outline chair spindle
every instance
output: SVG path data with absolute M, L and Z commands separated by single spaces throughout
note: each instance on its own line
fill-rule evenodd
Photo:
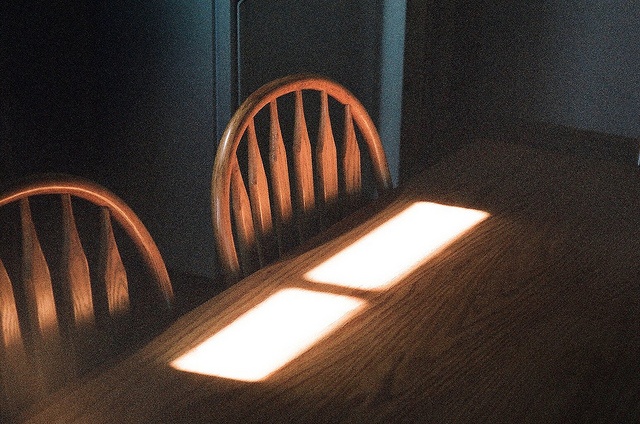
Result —
M 237 159 L 238 158 L 234 156 L 232 166 L 231 185 L 232 207 L 238 242 L 238 249 L 240 253 L 240 261 L 243 268 L 251 268 L 255 267 L 255 243 L 256 237 L 252 219 L 250 202 Z
M 286 223 L 290 222 L 292 215 L 292 211 L 290 189 L 287 158 L 279 121 L 276 99 L 270 102 L 270 129 L 269 152 L 271 175 L 273 190 L 274 204 L 277 218 L 280 223 Z
M 27 299 L 31 325 L 33 331 L 39 333 L 46 339 L 58 338 L 58 322 L 50 272 L 40 244 L 32 218 L 31 211 L 28 198 L 22 198 L 20 202 L 20 209 L 22 233 L 22 277 Z
M 272 189 L 272 194 L 276 219 L 277 240 L 279 249 L 279 254 L 289 250 L 299 242 L 294 229 L 293 212 L 291 200 L 291 195 L 287 155 L 281 130 L 276 98 L 269 102 L 270 112 L 270 135 L 269 140 L 270 162 Z
M 20 328 L 14 294 L 11 281 L 3 264 L 0 259 L 0 328 L 3 346 L 0 350 L 3 354 L 0 355 L 0 421 L 5 420 L 10 421 L 12 416 L 30 403 L 30 398 L 35 395 L 34 390 L 32 369 L 27 358 Z
M 333 204 L 337 198 L 338 192 L 337 163 L 337 155 L 335 142 L 332 131 L 328 105 L 328 96 L 326 91 L 321 91 L 321 104 L 319 130 L 317 150 L 317 154 L 318 173 L 320 181 L 320 187 L 325 204 Z
M 16 348 L 20 349 L 22 344 L 22 338 L 12 284 L 7 272 L 2 261 L 0 259 L 0 329 L 2 337 L 2 341 L 6 352 L 11 352 Z
M 269 192 L 267 180 L 256 136 L 254 120 L 251 120 L 248 129 L 248 167 L 249 189 L 252 211 L 255 218 L 254 224 L 260 234 L 266 234 L 272 232 L 272 221 L 269 197 Z
M 260 151 L 257 139 L 254 120 L 252 118 L 247 129 L 248 147 L 248 168 L 249 190 L 251 205 L 258 248 L 259 261 L 261 266 L 266 264 L 272 260 L 272 253 L 274 242 L 273 225 L 271 213 L 268 184 Z
M 295 92 L 295 111 L 294 134 L 293 144 L 294 160 L 294 164 L 296 176 L 298 205 L 303 214 L 312 211 L 315 207 L 315 201 L 311 147 L 304 112 L 302 92 L 299 90 Z
M 344 109 L 345 113 L 343 157 L 343 164 L 345 187 L 346 194 L 350 196 L 354 196 L 361 192 L 361 169 L 360 150 L 357 141 L 351 111 L 350 105 L 346 104 Z
M 122 261 L 116 242 L 111 221 L 109 209 L 102 207 L 101 214 L 101 228 L 100 249 L 101 253 L 100 257 L 102 262 L 100 269 L 100 281 L 103 283 L 106 290 L 109 314 L 112 316 L 120 316 L 129 310 L 128 282 L 125 268 Z
M 364 107 L 344 86 L 322 76 L 310 74 L 294 74 L 266 83 L 247 98 L 229 121 L 218 146 L 211 182 L 211 210 L 219 256 L 229 284 L 252 272 L 243 265 L 242 256 L 253 248 L 263 265 L 301 245 L 364 203 L 361 155 L 366 153 L 371 161 L 371 169 L 379 194 L 391 188 L 392 184 L 383 147 L 374 124 Z M 243 226 L 252 220 L 237 217 L 239 190 L 242 185 L 237 157 L 238 147 L 247 141 L 249 188 L 252 203 L 245 208 L 253 212 L 253 222 L 256 233 L 252 235 L 253 245 L 247 245 L 248 235 L 242 239 Z M 316 142 L 311 141 L 305 115 L 305 101 L 308 92 L 319 95 L 320 101 L 313 106 L 319 106 L 318 124 Z M 268 165 L 262 161 L 262 167 L 266 172 L 268 190 L 260 189 L 262 174 L 259 147 L 265 149 L 260 140 L 256 140 L 264 128 L 258 128 L 267 112 L 269 116 Z M 345 115 L 344 139 L 338 153 L 331 122 L 334 106 L 336 111 L 343 106 Z M 273 229 L 272 237 L 264 237 L 263 229 L 267 228 L 262 202 L 268 198 L 271 202 L 270 207 Z M 283 125 L 293 124 L 292 140 L 283 140 Z M 294 105 L 293 114 L 280 121 L 278 114 L 288 109 Z M 278 100 L 287 108 L 278 110 Z M 285 130 L 288 139 L 291 134 Z M 293 168 L 289 174 L 289 164 Z
M 80 240 L 73 212 L 71 198 L 69 194 L 61 194 L 62 204 L 63 226 L 64 236 L 62 262 L 62 277 L 68 290 L 69 298 L 71 305 L 71 310 L 75 324 L 80 328 L 85 328 L 94 324 L 95 320 L 92 297 L 92 292 L 88 262 Z

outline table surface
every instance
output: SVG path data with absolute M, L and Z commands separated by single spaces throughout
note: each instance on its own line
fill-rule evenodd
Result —
M 576 158 L 515 145 L 478 142 L 468 145 L 397 190 L 389 199 L 382 200 L 370 219 L 361 214 L 341 225 L 356 227 L 313 249 L 281 261 L 251 275 L 188 314 L 138 352 L 96 375 L 56 394 L 30 412 L 30 422 L 146 422 L 550 422 L 581 421 L 638 422 L 640 416 L 640 178 L 637 169 L 601 161 Z M 304 289 L 306 293 L 334 294 L 341 299 L 359 300 L 361 305 L 308 348 L 261 381 L 246 381 L 182 371 L 169 365 L 252 309 L 288 288 Z M 311 281 L 306 273 L 417 202 L 428 202 L 488 212 L 489 216 L 383 288 L 355 288 Z M 388 251 L 404 251 L 394 238 L 386 244 Z M 422 240 L 430 237 L 419 224 L 414 239 Z M 288 317 L 283 323 L 307 320 Z

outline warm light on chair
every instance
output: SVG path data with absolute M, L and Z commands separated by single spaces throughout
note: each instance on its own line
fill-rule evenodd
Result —
M 352 297 L 292 288 L 279 291 L 240 317 L 228 326 L 171 363 L 172 367 L 184 371 L 245 381 L 260 381 L 311 347 L 314 343 L 339 326 L 363 305 L 365 301 Z
M 416 202 L 368 234 L 305 274 L 305 278 L 313 282 L 323 283 L 368 290 L 381 290 L 390 286 L 456 239 L 465 232 L 489 216 L 488 212 L 427 202 Z

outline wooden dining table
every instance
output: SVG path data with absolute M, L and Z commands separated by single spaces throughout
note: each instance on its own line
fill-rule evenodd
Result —
M 35 423 L 216 423 L 339 422 L 366 423 L 413 422 L 638 422 L 640 418 L 640 174 L 634 166 L 552 152 L 514 144 L 479 141 L 466 145 L 365 209 L 342 221 L 317 246 L 289 256 L 250 275 L 182 317 L 138 352 L 56 393 L 29 411 L 23 419 Z M 255 363 L 291 342 L 293 354 L 253 373 Z M 324 325 L 313 317 L 331 309 Z M 450 219 L 463 224 L 459 229 L 445 229 Z M 237 340 L 229 336 L 240 321 Z M 271 322 L 269 316 L 279 310 L 283 315 Z M 190 365 L 188 358 L 202 361 Z M 304 334 L 307 324 L 313 334 Z

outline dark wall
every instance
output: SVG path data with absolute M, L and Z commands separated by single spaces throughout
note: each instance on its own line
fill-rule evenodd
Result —
M 400 182 L 406 180 L 422 169 L 439 160 L 462 141 L 455 129 L 465 124 L 458 124 L 459 101 L 454 94 L 461 82 L 456 77 L 461 71 L 459 67 L 460 55 L 454 49 L 457 35 L 456 18 L 458 7 L 456 2 L 432 0 L 407 0 L 406 25 L 402 103 L 401 139 L 400 144 Z
M 38 172 L 67 172 L 91 178 L 111 188 L 137 212 L 154 237 L 169 268 L 211 276 L 215 271 L 209 200 L 210 174 L 214 156 L 212 18 L 211 1 L 174 2 L 170 1 L 146 2 L 126 1 L 106 4 L 99 2 L 25 2 L 2 6 L 0 112 L 0 178 L 4 180 Z
M 233 21 L 239 4 L 241 45 L 240 54 L 242 90 L 245 94 L 260 84 L 285 73 L 307 71 L 327 74 L 345 84 L 365 103 L 375 121 L 385 123 L 380 133 L 389 132 L 394 140 L 386 140 L 391 161 L 397 161 L 398 140 L 393 121 L 398 111 L 380 109 L 380 93 L 396 98 L 402 71 L 397 63 L 385 64 L 385 57 L 401 62 L 397 37 L 403 33 L 392 24 L 403 17 L 404 10 L 396 0 L 320 1 L 173 1 L 143 2 L 131 0 L 112 4 L 96 2 L 24 2 L 13 5 L 3 3 L 1 17 L 0 154 L 0 179 L 4 182 L 23 175 L 42 172 L 65 172 L 85 176 L 107 186 L 129 203 L 153 234 L 169 268 L 208 276 L 217 274 L 210 215 L 209 192 L 210 177 L 217 141 L 213 106 L 215 84 L 214 79 L 213 24 L 212 4 L 233 9 Z
M 638 23 L 640 4 L 636 2 L 622 1 L 569 0 L 563 1 L 459 3 L 457 15 L 457 45 L 461 72 L 458 77 L 461 118 L 473 117 L 474 121 L 528 119 L 630 137 L 640 137 L 640 27 Z
M 232 113 L 249 94 L 268 81 L 293 73 L 308 72 L 325 75 L 343 84 L 360 99 L 376 124 L 384 144 L 393 177 L 397 176 L 399 141 L 399 123 L 401 96 L 405 0 L 309 0 L 302 2 L 294 0 L 215 0 L 217 26 L 216 31 L 216 53 L 220 59 L 216 74 L 218 84 L 216 102 L 218 117 L 218 130 L 221 134 Z
M 372 116 L 376 116 L 378 109 L 378 90 L 380 78 L 380 49 L 382 30 L 382 0 L 360 0 L 345 2 L 341 0 L 320 1 L 312 0 L 303 2 L 287 0 L 268 1 L 240 1 L 238 10 L 239 16 L 239 98 L 246 98 L 250 93 L 269 80 L 295 72 L 316 72 L 332 77 L 356 91 L 367 105 Z
M 532 134 L 522 135 L 523 122 L 526 128 L 559 128 L 544 136 L 544 144 L 563 144 L 563 149 L 591 155 L 632 159 L 629 148 L 640 135 L 640 27 L 637 23 L 640 10 L 638 2 L 581 0 L 515 2 L 509 1 L 482 1 L 476 2 L 425 0 L 408 0 L 401 156 L 401 176 L 406 178 L 474 137 L 492 134 L 507 128 L 507 137 L 512 139 L 540 137 L 534 130 Z
M 72 145 L 78 145 L 93 132 L 92 113 L 97 94 L 93 88 L 94 82 L 81 77 L 91 68 L 94 59 L 90 54 L 91 39 L 83 28 L 90 26 L 90 11 L 86 9 L 42 6 L 28 3 L 18 6 L 3 5 L 2 24 L 2 57 L 0 94 L 2 121 L 3 165 L 7 164 L 3 174 L 19 174 L 40 171 L 75 169 L 78 163 L 75 155 L 70 154 Z

